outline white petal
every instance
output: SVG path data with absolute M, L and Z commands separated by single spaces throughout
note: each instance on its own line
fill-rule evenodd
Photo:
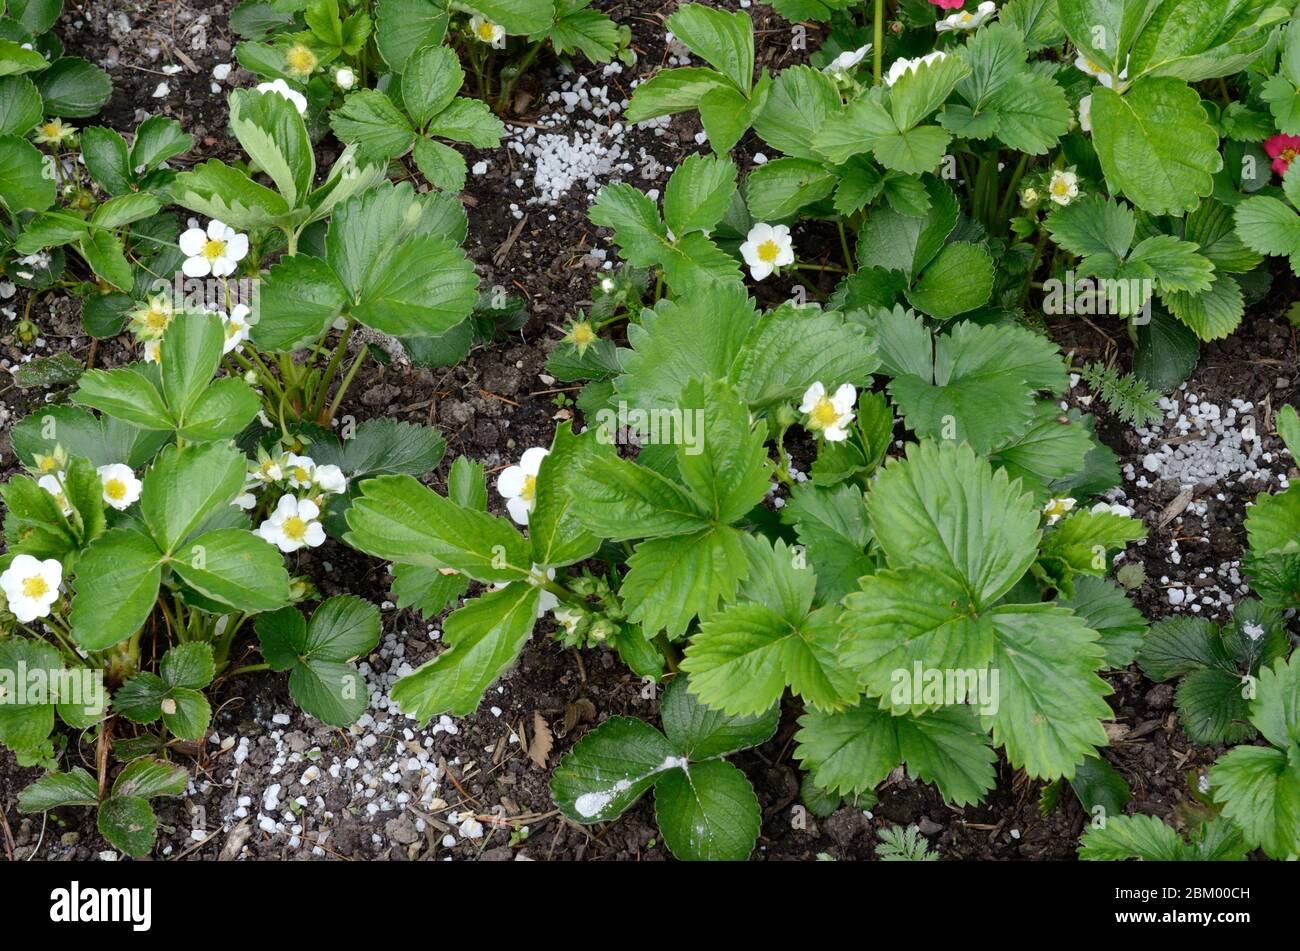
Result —
M 521 466 L 515 465 L 506 468 L 499 474 L 497 482 L 497 491 L 503 497 L 509 499 L 518 497 L 523 489 L 527 475 Z
M 528 525 L 531 508 L 530 504 L 517 496 L 507 499 L 506 507 L 511 517 L 517 524 L 524 525 Z
M 809 413 L 825 394 L 825 386 L 820 382 L 815 382 L 809 386 L 804 395 L 799 408 L 800 413 Z
M 308 525 L 304 539 L 307 545 L 311 547 L 319 547 L 325 540 L 325 534 L 323 528 L 319 522 L 313 522 Z
M 211 271 L 211 265 L 207 258 L 201 257 L 190 257 L 185 260 L 182 266 L 182 270 L 185 275 L 191 277 L 203 277 L 208 275 Z
M 751 277 L 756 281 L 761 281 L 772 274 L 774 269 L 771 263 L 760 261 L 751 265 Z
M 216 277 L 226 277 L 233 273 L 236 269 L 235 262 L 226 256 L 222 256 L 212 263 L 212 274 Z
M 850 384 L 846 383 L 838 387 L 831 401 L 839 413 L 843 414 L 847 413 L 851 415 L 856 405 L 857 399 L 856 389 Z
M 305 521 L 309 521 L 318 517 L 320 513 L 319 508 L 316 503 L 308 499 L 300 501 L 297 505 L 297 516 Z
M 541 447 L 534 447 L 525 451 L 520 461 L 520 468 L 528 475 L 536 476 L 539 471 L 542 460 L 549 454 L 549 450 Z
M 235 233 L 228 241 L 225 256 L 235 262 L 242 260 L 247 255 L 249 247 L 247 235 Z
M 196 228 L 191 228 L 182 233 L 178 240 L 179 247 L 186 256 L 200 255 L 208 237 L 203 230 Z
M 207 227 L 206 232 L 208 237 L 215 240 L 226 240 L 226 235 L 227 227 L 224 223 L 217 219 L 211 219 Z
M 823 435 L 826 440 L 832 442 L 844 441 L 847 437 L 847 431 L 840 427 L 840 420 L 836 422 L 837 423 L 827 427 L 823 430 Z

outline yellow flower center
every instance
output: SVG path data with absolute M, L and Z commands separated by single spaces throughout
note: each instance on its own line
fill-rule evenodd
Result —
M 1295 159 L 1300 152 L 1300 149 L 1292 148 L 1284 148 L 1278 156 L 1288 163 Z
M 215 261 L 225 255 L 227 243 L 223 240 L 217 239 L 208 239 L 205 242 L 201 252 L 202 256 L 206 258 L 210 261 Z
M 961 22 L 964 24 L 971 22 L 973 16 L 968 12 L 966 12 L 961 15 Z
M 60 123 L 49 122 L 41 126 L 41 131 L 44 136 L 48 138 L 60 138 L 62 130 Z
M 285 537 L 293 541 L 302 541 L 305 537 L 307 529 L 307 524 L 304 520 L 297 516 L 292 516 L 284 520 L 282 527 L 282 531 Z
M 479 39 L 485 42 L 491 42 L 494 38 L 496 26 L 487 20 L 478 25 L 477 30 L 477 35 Z
M 297 466 L 292 471 L 292 478 L 299 482 L 309 482 L 311 477 L 307 470 L 301 466 Z
M 156 304 L 151 304 L 145 313 L 143 323 L 148 330 L 160 333 L 166 329 L 171 319 L 171 313 Z
M 824 429 L 834 425 L 839 418 L 839 412 L 829 398 L 823 397 L 814 406 L 809 415 L 813 424 L 813 428 Z
M 1052 194 L 1056 196 L 1064 196 L 1068 194 L 1069 190 L 1069 184 L 1067 180 L 1063 178 L 1059 178 L 1051 182 L 1050 187 Z
M 523 500 L 531 502 L 535 496 L 536 486 L 536 476 L 530 475 L 525 477 L 524 483 L 519 495 Z
M 32 598 L 40 598 L 46 595 L 49 590 L 49 586 L 42 576 L 33 576 L 25 579 L 22 584 L 22 591 L 25 597 Z
M 314 71 L 318 63 L 318 58 L 309 48 L 298 43 L 286 52 L 286 64 L 290 73 L 302 76 L 308 75 Z
M 37 471 L 41 473 L 49 473 L 54 471 L 57 465 L 56 459 L 53 456 L 37 454 L 35 458 L 37 466 Z
M 1060 499 L 1053 499 L 1044 508 L 1044 514 L 1050 518 L 1060 518 L 1065 516 L 1072 508 L 1072 500 Z
M 105 482 L 104 487 L 105 496 L 115 501 L 120 501 L 126 496 L 126 487 L 123 481 L 119 479 L 113 478 Z
M 760 260 L 769 264 L 775 262 L 779 254 L 780 249 L 776 242 L 769 239 L 759 244 L 757 250 L 757 254 Z
M 573 342 L 580 347 L 584 347 L 591 344 L 596 338 L 596 334 L 588 323 L 582 322 L 574 324 L 571 331 Z

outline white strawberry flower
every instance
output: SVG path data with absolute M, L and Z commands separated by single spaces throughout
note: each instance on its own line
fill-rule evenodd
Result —
M 836 78 L 842 77 L 859 64 L 872 49 L 872 44 L 867 44 L 857 49 L 843 52 L 823 68 L 822 72 Z
M 799 410 L 808 416 L 805 427 L 812 432 L 820 432 L 825 439 L 831 442 L 844 441 L 848 435 L 846 427 L 852 423 L 857 399 L 856 389 L 849 383 L 843 384 L 829 397 L 825 387 L 821 382 L 815 382 L 805 392 Z
M 262 522 L 255 532 L 266 541 L 277 546 L 282 552 L 289 553 L 305 547 L 319 547 L 324 541 L 326 536 L 319 520 L 320 508 L 311 500 L 300 500 L 289 493 L 281 497 L 270 518 Z
M 142 482 L 137 479 L 129 466 L 118 463 L 98 467 L 97 471 L 100 477 L 104 502 L 119 511 L 124 510 L 140 498 Z
M 154 363 L 161 363 L 161 340 L 157 339 L 153 339 L 145 341 L 143 349 L 143 355 L 145 362 Z
M 245 341 L 249 339 L 252 325 L 251 310 L 247 305 L 241 303 L 234 306 L 229 315 L 222 315 L 222 320 L 225 337 L 223 347 L 223 353 L 228 353 L 237 348 Z
M 300 115 L 305 115 L 308 107 L 308 102 L 302 94 L 291 88 L 284 79 L 277 79 L 272 82 L 266 82 L 259 84 L 256 88 L 257 92 L 278 94 L 292 103 L 296 108 Z
M 1064 206 L 1069 205 L 1080 193 L 1077 174 L 1070 170 L 1058 170 L 1053 171 L 1048 187 L 1049 198 L 1055 203 Z
M 556 606 L 552 612 L 553 618 L 564 630 L 569 635 L 573 635 L 584 617 L 584 613 L 576 608 L 565 606 Z
M 1057 523 L 1076 506 L 1076 499 L 1068 497 L 1049 499 L 1044 505 L 1042 510 L 1049 526 Z
M 330 464 L 315 467 L 312 476 L 313 484 L 324 493 L 333 494 L 341 494 L 347 491 L 348 480 L 339 466 Z
M 19 554 L 14 559 L 9 568 L 0 575 L 0 586 L 6 597 L 10 610 L 19 622 L 26 624 L 49 614 L 53 603 L 57 600 L 62 579 L 62 564 L 56 559 L 39 560 L 29 554 Z
M 912 59 L 902 58 L 894 61 L 884 78 L 885 86 L 891 86 L 907 72 L 916 72 L 920 65 L 940 61 L 946 58 L 946 54 L 942 51 L 935 51 L 922 57 Z
M 309 457 L 288 453 L 283 462 L 283 468 L 284 476 L 294 488 L 302 489 L 309 488 L 313 485 L 313 474 L 316 468 L 315 462 Z
M 1107 88 L 1113 88 L 1114 80 L 1107 70 L 1087 57 L 1083 52 L 1079 50 L 1074 64 L 1075 68 L 1097 79 L 1100 84 Z M 1127 62 L 1125 68 L 1120 71 L 1118 78 L 1122 84 L 1127 78 Z
M 39 477 L 37 485 L 54 497 L 63 515 L 67 516 L 73 514 L 73 509 L 68 501 L 63 489 L 66 477 L 65 473 L 61 471 L 56 474 L 49 474 Z
M 351 89 L 355 85 L 356 79 L 355 73 L 351 68 L 345 67 L 339 67 L 335 73 L 335 81 L 340 90 L 346 91 Z
M 506 45 L 506 32 L 503 26 L 491 22 L 484 16 L 476 14 L 469 19 L 469 30 L 478 41 L 485 43 L 496 49 L 503 49 Z
M 524 452 L 518 464 L 505 468 L 498 477 L 497 491 L 506 501 L 507 509 L 511 517 L 517 524 L 528 525 L 529 516 L 536 504 L 536 480 L 543 459 L 549 454 L 549 450 L 539 447 L 533 447 Z
M 961 31 L 968 31 L 976 29 L 985 22 L 997 14 L 997 5 L 991 0 L 980 3 L 974 12 L 968 11 L 959 11 L 937 22 L 935 27 L 938 32 Z
M 259 447 L 259 460 L 255 463 L 250 462 L 247 469 L 248 479 L 267 484 L 279 481 L 284 477 L 284 471 L 281 464 L 281 459 L 271 456 Z
M 249 490 L 253 487 L 247 487 L 230 503 L 234 506 L 242 510 L 247 511 L 252 509 L 256 506 L 257 502 L 256 496 Z
M 205 230 L 195 227 L 182 233 L 178 241 L 181 251 L 188 256 L 182 266 L 183 273 L 190 277 L 204 277 L 210 274 L 215 277 L 224 277 L 235 273 L 237 263 L 247 255 L 249 246 L 247 236 L 239 233 L 219 220 L 212 219 Z
M 784 225 L 774 226 L 761 222 L 755 224 L 748 233 L 746 241 L 740 246 L 742 257 L 750 268 L 751 275 L 754 280 L 761 281 L 773 273 L 776 269 L 793 264 L 796 260 L 789 228 Z

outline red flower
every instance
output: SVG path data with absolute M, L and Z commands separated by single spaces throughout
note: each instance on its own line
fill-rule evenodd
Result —
M 952 10 L 961 8 L 965 0 L 929 0 L 930 3 L 946 10 Z
M 1278 175 L 1284 175 L 1293 159 L 1300 155 L 1300 136 L 1281 134 L 1277 134 L 1264 141 L 1264 148 L 1269 157 L 1273 159 L 1271 167 Z

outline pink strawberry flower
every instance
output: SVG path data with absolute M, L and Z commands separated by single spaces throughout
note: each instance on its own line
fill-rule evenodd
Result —
M 945 10 L 953 10 L 961 8 L 965 0 L 928 0 L 931 4 L 939 7 Z
M 1293 159 L 1300 155 L 1300 136 L 1281 134 L 1277 134 L 1265 140 L 1264 148 L 1269 157 L 1273 159 L 1270 167 L 1279 175 L 1284 175 Z

